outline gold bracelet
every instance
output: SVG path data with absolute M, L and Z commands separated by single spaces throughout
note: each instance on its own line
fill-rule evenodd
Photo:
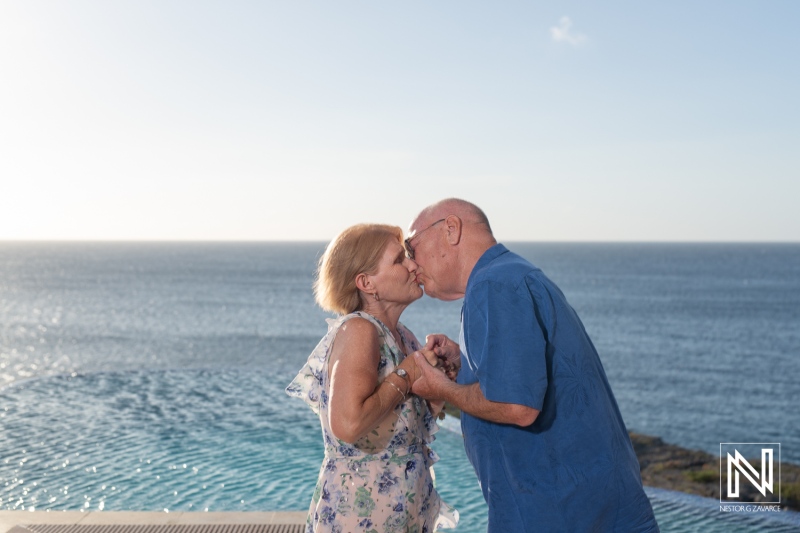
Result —
M 401 395 L 402 401 L 405 401 L 406 397 L 406 395 L 401 391 L 399 387 L 387 379 L 383 380 L 385 382 L 392 386 Z

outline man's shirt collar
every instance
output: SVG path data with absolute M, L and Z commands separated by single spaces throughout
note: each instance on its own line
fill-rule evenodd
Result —
M 483 255 L 479 259 L 472 270 L 468 279 L 467 290 L 479 271 L 486 267 L 496 258 L 509 251 L 503 244 L 497 243 L 485 251 Z

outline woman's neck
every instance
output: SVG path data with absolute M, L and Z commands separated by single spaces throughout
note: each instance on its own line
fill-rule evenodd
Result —
M 406 306 L 400 306 L 397 304 L 387 304 L 383 302 L 378 301 L 374 302 L 366 302 L 361 310 L 371 315 L 382 322 L 390 331 L 397 341 L 399 338 L 399 334 L 397 328 L 399 318 Z

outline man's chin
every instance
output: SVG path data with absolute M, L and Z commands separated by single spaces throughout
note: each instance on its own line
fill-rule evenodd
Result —
M 420 280 L 420 284 L 423 289 L 424 293 L 429 297 L 440 300 L 447 301 L 448 299 L 445 294 L 440 291 L 437 286 L 430 282 L 427 284 L 422 280 Z
M 432 289 L 425 285 L 422 286 L 422 287 L 425 294 L 429 297 L 438 299 L 438 297 L 436 291 Z
M 452 301 L 457 300 L 464 297 L 463 295 L 442 293 L 434 289 L 431 289 L 426 286 L 423 286 L 424 293 L 429 297 L 443 301 Z

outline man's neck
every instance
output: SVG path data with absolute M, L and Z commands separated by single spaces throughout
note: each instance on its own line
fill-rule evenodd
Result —
M 465 248 L 463 255 L 459 263 L 461 268 L 460 277 L 460 282 L 459 286 L 461 290 L 461 298 L 465 294 L 467 285 L 472 272 L 480 259 L 485 253 L 489 249 L 497 243 L 495 239 L 484 239 Z

